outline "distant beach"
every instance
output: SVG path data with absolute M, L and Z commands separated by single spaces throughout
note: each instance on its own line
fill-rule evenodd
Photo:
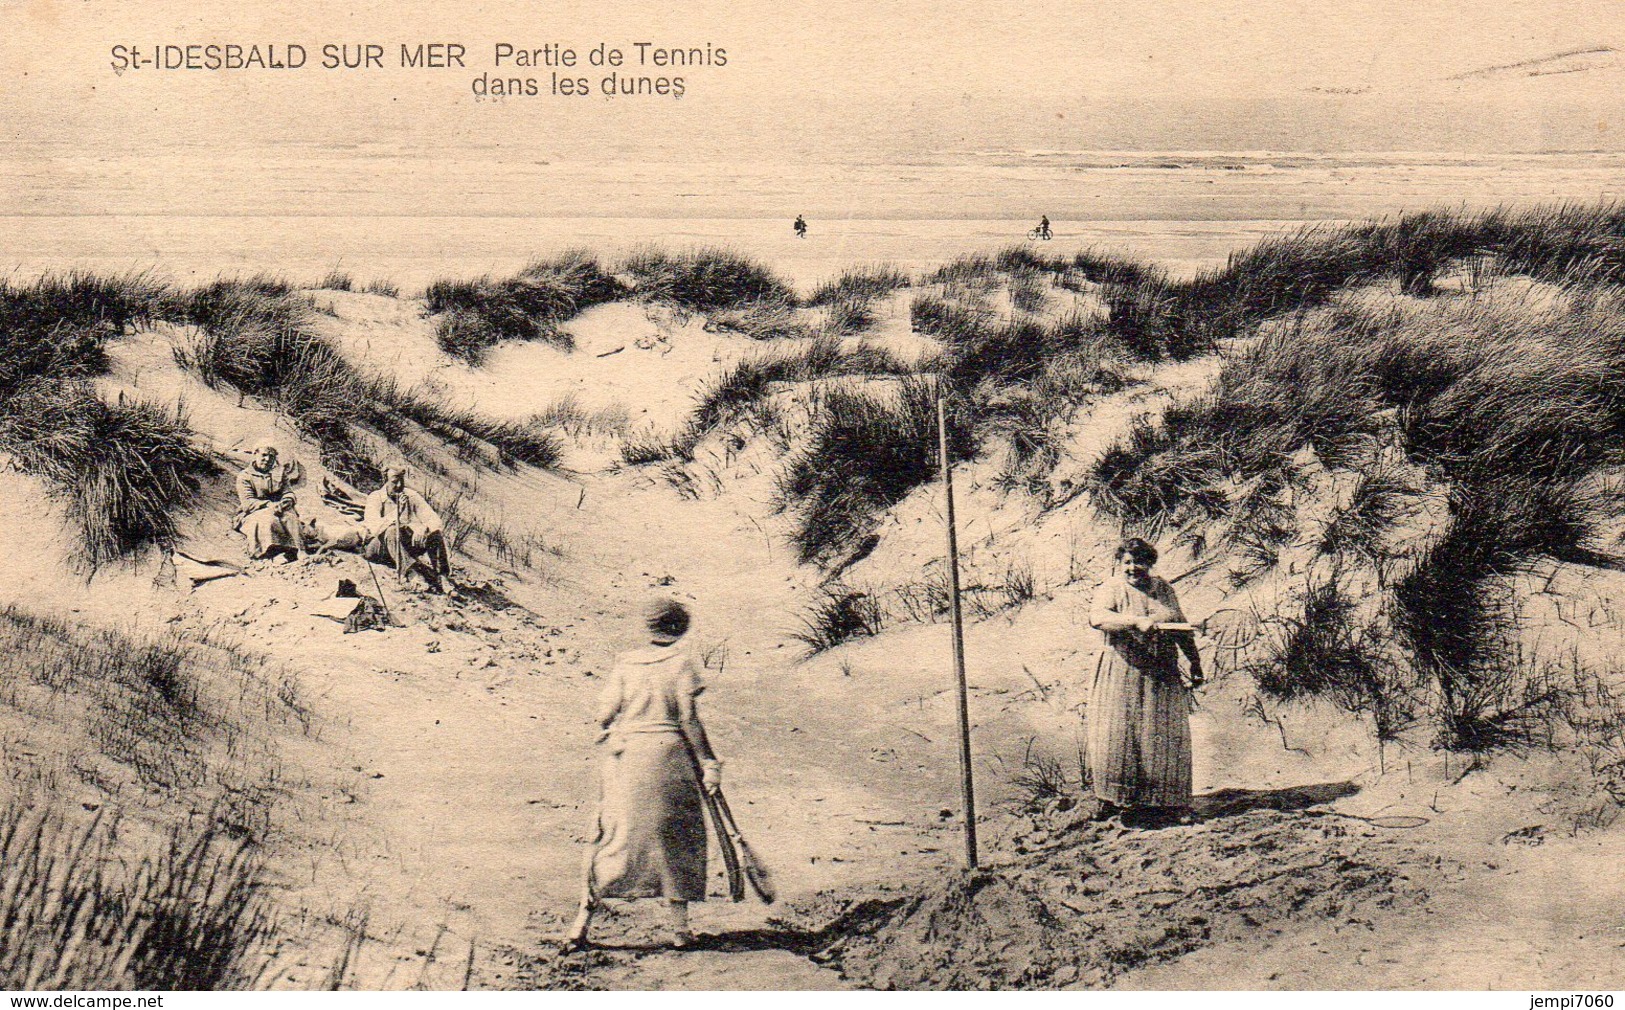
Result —
M 310 280 L 334 268 L 415 290 L 436 277 L 512 271 L 530 258 L 580 244 L 609 256 L 643 244 L 724 245 L 761 259 L 804 290 L 857 264 L 881 261 L 924 270 L 962 254 L 1019 243 L 1043 214 L 1056 231 L 1047 254 L 1090 249 L 1136 256 L 1184 275 L 1223 262 L 1229 252 L 1303 223 L 1392 215 L 1406 210 L 1613 200 L 1625 194 L 1625 155 L 1573 154 L 1461 157 L 1421 154 L 1310 155 L 1263 152 L 982 152 L 910 164 L 833 165 L 565 163 L 499 150 L 434 155 L 372 150 L 190 151 L 159 158 L 117 153 L 91 157 L 65 150 L 12 146 L 0 158 L 0 274 L 21 277 L 72 267 L 106 271 L 150 269 L 180 282 L 265 270 Z M 808 217 L 810 236 L 798 241 L 789 226 L 798 213 Z

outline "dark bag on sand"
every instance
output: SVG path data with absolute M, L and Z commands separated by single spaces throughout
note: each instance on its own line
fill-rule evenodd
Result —
M 343 633 L 348 634 L 375 628 L 387 628 L 389 623 L 386 612 L 381 604 L 370 597 L 362 596 L 356 608 L 345 621 Z
M 385 628 L 389 626 L 388 614 L 383 605 L 372 597 L 361 594 L 352 580 L 342 579 L 335 594 L 336 598 L 353 598 L 357 600 L 357 604 L 344 621 L 344 633 L 349 634 L 374 628 Z

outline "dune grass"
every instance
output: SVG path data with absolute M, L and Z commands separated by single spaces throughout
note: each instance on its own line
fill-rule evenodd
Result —
M 764 341 L 812 337 L 815 333 L 814 327 L 798 314 L 794 305 L 786 301 L 770 298 L 747 301 L 728 307 L 708 311 L 707 328 L 716 331 L 729 331 L 738 333 L 755 340 Z
M 622 463 L 628 466 L 641 466 L 678 460 L 685 450 L 676 439 L 666 436 L 653 429 L 646 428 L 631 433 L 622 440 L 619 449 L 619 457 Z M 693 452 L 690 446 L 686 451 Z
M 1001 266 L 999 258 L 983 253 L 963 254 L 928 274 L 921 280 L 922 284 L 958 285 L 973 290 L 988 290 L 998 285 Z
M 790 632 L 791 637 L 806 646 L 809 656 L 833 648 L 856 638 L 877 635 L 885 627 L 885 615 L 872 595 L 835 583 L 822 586 L 818 596 L 802 614 L 799 626 Z
M 591 306 L 616 299 L 624 293 L 619 283 L 601 267 L 595 256 L 585 250 L 571 250 L 551 259 L 533 261 L 512 278 L 494 279 L 485 276 L 471 281 L 436 280 L 425 289 L 425 312 L 437 317 L 436 340 L 443 351 L 472 365 L 480 364 L 487 349 L 504 340 L 543 341 L 567 351 L 573 349 L 573 341 L 558 325 Z
M 23 469 L 45 479 L 52 495 L 66 501 L 80 562 L 90 570 L 175 539 L 179 514 L 194 501 L 203 480 L 216 471 L 208 456 L 194 445 L 184 414 L 136 401 L 104 402 L 88 380 L 107 370 L 106 342 L 175 311 L 175 293 L 143 274 L 104 277 L 74 273 L 45 277 L 29 285 L 0 284 L 0 444 Z
M 835 333 L 843 335 L 856 335 L 869 328 L 877 321 L 869 298 L 861 295 L 853 295 L 841 299 L 829 305 L 826 320 L 826 326 Z
M 33 383 L 10 399 L 0 417 L 0 442 L 25 470 L 45 479 L 52 495 L 66 502 L 68 517 L 79 532 L 75 542 L 83 564 L 90 570 L 176 540 L 180 514 L 195 502 L 204 480 L 219 471 L 209 454 L 197 446 L 184 414 L 139 401 L 105 402 L 87 381 L 56 380 Z
M 1599 205 L 1575 204 L 1536 207 L 1519 211 L 1497 210 L 1479 217 L 1480 247 L 1495 255 L 1503 272 L 1525 274 L 1544 281 L 1561 282 L 1582 275 L 1615 282 L 1625 281 L 1625 204 L 1607 203 Z
M 1136 528 L 1167 528 L 1235 518 L 1253 508 L 1243 498 L 1246 488 L 1293 483 L 1304 451 L 1328 467 L 1360 474 L 1366 487 L 1328 527 L 1328 541 L 1356 556 L 1380 553 L 1381 524 L 1403 521 L 1411 489 L 1395 477 L 1384 447 L 1391 446 L 1449 497 L 1450 519 L 1444 531 L 1413 553 L 1392 589 L 1392 621 L 1419 672 L 1438 686 L 1441 739 L 1452 747 L 1494 747 L 1500 714 L 1489 700 L 1501 696 L 1506 666 L 1496 654 L 1492 585 L 1537 555 L 1574 560 L 1594 559 L 1596 529 L 1608 504 L 1597 478 L 1621 459 L 1618 435 L 1625 427 L 1625 309 L 1615 294 L 1539 307 L 1476 300 L 1389 311 L 1337 306 L 1282 327 L 1226 362 L 1212 393 L 1171 407 L 1158 421 L 1141 425 L 1103 455 L 1090 476 L 1096 505 Z M 1364 509 L 1338 529 L 1349 510 Z
M 924 295 L 914 298 L 910 306 L 911 325 L 914 331 L 949 342 L 993 325 L 997 317 L 988 309 L 976 305 L 966 306 L 956 301 L 935 295 Z
M 1426 691 L 1412 669 L 1400 661 L 1392 647 L 1392 628 L 1384 620 L 1373 621 L 1334 569 L 1327 579 L 1305 584 L 1292 616 L 1282 622 L 1283 632 L 1277 645 L 1244 665 L 1264 695 L 1279 700 L 1328 699 L 1343 710 L 1370 717 L 1378 741 L 1393 741 L 1414 725 L 1427 707 Z
M 596 435 L 617 436 L 627 434 L 631 420 L 630 410 L 625 404 L 617 402 L 598 408 L 588 408 L 582 404 L 579 397 L 572 391 L 547 404 L 531 416 L 531 422 L 546 429 L 562 431 L 574 437 L 586 437 Z
M 319 289 L 326 290 L 349 292 L 355 289 L 353 278 L 349 273 L 335 268 L 318 280 L 315 286 Z
M 209 387 L 227 387 L 271 401 L 287 413 L 297 426 L 321 445 L 323 464 L 351 484 L 372 486 L 383 476 L 357 429 L 363 426 L 379 426 L 388 433 L 393 421 L 370 394 L 367 382 L 326 342 L 312 333 L 309 301 L 294 296 L 284 282 L 259 277 L 246 281 L 220 280 L 196 291 L 186 300 L 186 318 L 200 328 L 193 340 L 175 349 L 176 363 L 195 372 Z
M 794 304 L 794 295 L 788 284 L 761 265 L 740 254 L 721 248 L 703 248 L 676 252 L 653 247 L 633 251 L 622 263 L 622 269 L 635 279 L 635 291 L 639 297 L 671 303 L 690 310 L 704 312 L 737 308 L 754 303 Z
M 945 570 L 936 565 L 923 579 L 886 586 L 851 586 L 837 578 L 824 583 L 800 615 L 799 624 L 789 632 L 790 637 L 806 646 L 808 656 L 840 646 L 857 638 L 874 636 L 901 623 L 936 623 L 949 616 L 951 592 Z M 961 602 L 964 615 L 971 620 L 984 620 L 1023 606 L 1038 596 L 1031 565 L 1024 562 L 1009 562 L 993 581 L 971 577 L 961 586 Z
M 0 688 L 0 704 L 43 725 L 68 717 L 83 728 L 87 746 L 132 770 L 142 783 L 162 792 L 188 790 L 199 794 L 253 799 L 268 768 L 256 764 L 265 757 L 254 741 L 272 726 L 295 726 L 309 732 L 309 716 L 299 702 L 296 685 L 285 671 L 226 642 L 166 635 L 146 635 L 87 625 L 9 605 L 0 608 L 0 643 L 8 652 L 12 677 Z M 260 832 L 248 824 L 233 824 L 231 829 L 257 838 Z
M 96 374 L 105 368 L 105 360 L 99 356 L 101 342 L 166 315 L 171 310 L 173 294 L 169 287 L 142 273 L 106 277 L 75 271 L 62 275 L 48 275 L 26 285 L 0 279 L 0 391 L 12 388 L 19 382 L 38 375 Z
M 261 846 L 275 834 L 275 806 L 287 790 L 274 733 L 283 726 L 310 734 L 311 720 L 287 671 L 222 641 L 122 631 L 8 606 L 0 608 L 0 646 L 9 658 L 0 694 L 0 716 L 7 719 L 9 799 L 0 810 L 0 915 L 7 925 L 0 943 L 0 985 L 8 989 L 246 989 L 257 984 L 277 944 L 260 865 Z M 63 793 L 54 754 L 66 755 L 84 785 Z M 102 803 L 80 803 L 87 786 L 107 794 Z
M 249 282 L 220 281 L 193 294 L 188 301 L 188 317 L 202 329 L 190 343 L 176 349 L 176 359 L 213 387 L 226 386 L 273 402 L 322 447 L 322 463 L 353 485 L 370 487 L 382 481 L 382 472 L 369 443 L 369 433 L 399 443 L 409 420 L 447 442 L 465 459 L 500 465 L 524 464 L 548 468 L 558 465 L 563 451 L 556 434 L 530 422 L 501 422 L 467 409 L 459 409 L 358 372 L 332 345 L 312 332 L 308 303 L 288 293 L 286 287 L 263 279 Z
M 694 448 L 712 432 L 746 418 L 756 417 L 759 430 L 769 418 L 763 408 L 773 389 L 779 383 L 804 382 L 846 376 L 871 375 L 887 376 L 911 374 L 913 369 L 882 349 L 862 344 L 848 345 L 834 335 L 825 333 L 796 347 L 747 357 L 710 379 L 697 394 L 695 410 L 678 434 L 668 440 L 647 432 L 623 442 L 622 461 L 632 465 L 677 459 L 692 460 Z
M 117 822 L 106 817 L 75 825 L 54 809 L 13 805 L 0 812 L 0 914 L 7 926 L 0 946 L 0 987 L 9 990 L 219 990 L 252 988 L 259 982 L 271 956 L 272 918 L 262 894 L 260 862 L 246 841 L 229 839 L 213 826 L 194 833 L 173 829 L 164 844 L 132 860 L 116 846 Z
M 1218 340 L 1244 333 L 1267 318 L 1322 305 L 1337 292 L 1358 284 L 1391 279 L 1403 294 L 1426 299 L 1434 293 L 1437 277 L 1457 263 L 1492 261 L 1501 274 L 1524 274 L 1548 282 L 1568 282 L 1582 277 L 1611 281 L 1625 280 L 1625 209 L 1618 204 L 1546 206 L 1472 213 L 1432 210 L 1346 225 L 1315 225 L 1262 241 L 1231 256 L 1226 266 L 1184 282 L 1171 283 L 1154 271 L 1114 271 L 1100 280 L 1127 288 L 1133 295 L 1124 302 L 1130 334 L 1148 330 L 1159 334 L 1170 356 L 1180 358 L 1211 348 Z
M 1129 382 L 1129 372 L 1145 353 L 1126 343 L 1103 321 L 1075 313 L 1054 320 L 1021 315 L 1005 321 L 978 305 L 928 295 L 916 299 L 911 311 L 917 328 L 942 342 L 943 352 L 919 367 L 943 375 L 957 394 L 969 421 L 986 442 L 1004 446 L 998 484 L 1007 491 L 1023 490 L 1046 502 L 1050 499 L 1046 479 L 1060 459 L 1065 430 L 1077 409 L 1091 397 L 1121 389 Z
M 792 540 L 801 562 L 835 562 L 867 537 L 879 513 L 901 501 L 908 493 L 937 474 L 936 383 L 921 377 L 902 377 L 883 390 L 857 389 L 835 385 L 824 390 L 814 411 L 805 445 L 791 457 L 779 479 L 777 505 L 796 519 Z M 958 406 L 948 420 L 950 459 L 969 459 L 974 450 L 970 421 Z
M 539 417 L 516 420 L 498 420 L 468 408 L 459 408 L 415 391 L 404 391 L 385 380 L 367 380 L 366 387 L 373 400 L 392 414 L 412 421 L 447 444 L 465 461 L 497 466 L 525 465 L 545 469 L 557 468 L 563 461 L 564 448 L 555 422 Z M 381 424 L 387 432 L 394 427 L 389 420 Z
M 39 378 L 81 378 L 102 374 L 108 365 L 104 343 L 172 311 L 173 295 L 170 289 L 143 274 L 102 277 L 74 271 L 65 275 L 49 275 L 27 285 L 0 280 L 0 398 L 11 394 L 28 381 Z
M 834 280 L 824 282 L 814 289 L 803 303 L 810 307 L 818 307 L 830 305 L 857 297 L 866 301 L 886 296 L 899 289 L 910 287 L 913 282 L 907 273 L 891 265 L 872 265 L 849 270 Z
M 1011 274 L 1010 281 L 1010 295 L 1013 308 L 1018 311 L 1033 314 L 1043 313 L 1048 304 L 1047 281 L 1038 271 L 1025 270 Z

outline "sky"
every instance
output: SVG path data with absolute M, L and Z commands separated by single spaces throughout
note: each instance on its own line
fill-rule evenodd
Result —
M 1625 149 L 1625 5 L 1615 0 L 1348 0 L 1336 5 L 1305 0 L 1029 0 L 972 4 L 893 0 L 518 4 L 435 0 L 403 9 L 380 3 L 279 4 L 201 0 L 111 4 L 84 0 L 0 0 L 0 144 L 15 149 L 45 146 L 78 154 L 204 148 L 277 150 L 296 145 L 424 152 L 496 148 L 570 161 L 801 161 L 904 160 L 986 150 L 1186 150 L 1519 152 Z M 683 78 L 684 95 L 601 95 L 606 66 L 493 68 L 494 45 L 574 47 L 583 62 L 600 41 L 635 62 L 635 43 L 726 51 L 727 66 L 621 66 L 618 75 Z M 115 47 L 210 44 L 304 46 L 308 63 L 298 70 L 114 70 Z M 403 69 L 399 45 L 438 41 L 465 46 L 464 68 Z M 320 68 L 324 45 L 381 45 L 383 68 L 349 70 Z M 474 94 L 480 75 L 535 80 L 538 94 L 494 100 Z M 586 80 L 588 97 L 552 94 L 553 73 Z

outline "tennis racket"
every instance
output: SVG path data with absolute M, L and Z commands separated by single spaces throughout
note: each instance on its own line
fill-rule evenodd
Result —
M 736 823 L 723 793 L 718 789 L 714 796 L 714 800 L 730 839 L 736 848 L 739 862 L 750 887 L 764 904 L 772 904 L 777 896 L 770 872 L 767 867 L 745 840 Z
M 1198 634 L 1212 642 L 1214 646 L 1223 651 L 1238 652 L 1247 648 L 1255 642 L 1261 633 L 1263 622 L 1254 610 L 1235 607 L 1218 609 L 1199 622 L 1162 622 L 1155 626 L 1157 630 Z

